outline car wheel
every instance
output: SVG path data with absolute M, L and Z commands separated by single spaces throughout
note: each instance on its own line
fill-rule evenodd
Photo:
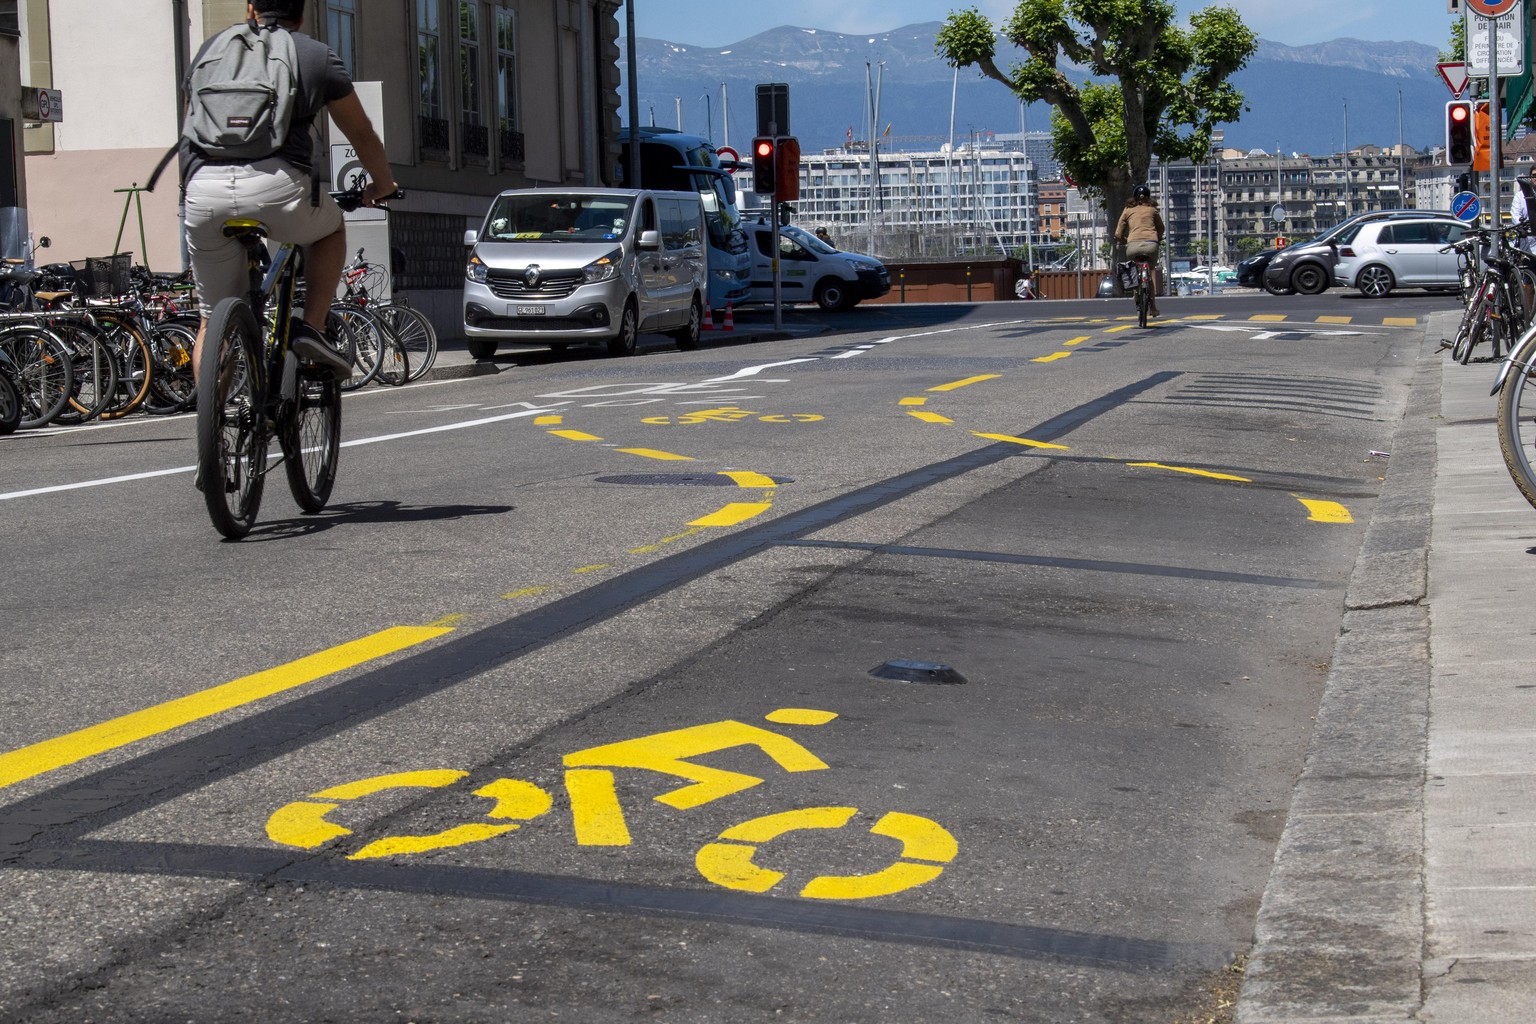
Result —
M 625 305 L 621 317 L 618 333 L 608 341 L 608 351 L 611 356 L 624 357 L 635 355 L 637 350 L 638 330 L 638 314 L 635 301 L 631 298 Z
M 1357 286 L 1363 295 L 1373 298 L 1383 298 L 1390 294 L 1395 286 L 1394 276 L 1389 268 L 1380 264 L 1372 264 L 1361 269 L 1357 276 Z
M 1266 278 L 1263 285 L 1264 289 L 1271 294 L 1278 296 L 1293 294 L 1293 288 L 1278 286 L 1273 284 Z
M 835 311 L 851 305 L 845 285 L 840 279 L 825 279 L 816 289 L 814 300 L 823 311 Z
M 1304 295 L 1316 295 L 1325 292 L 1329 285 L 1329 279 L 1322 267 L 1316 264 L 1309 263 L 1300 265 L 1293 273 L 1291 279 L 1292 287 L 1296 293 Z
M 495 355 L 497 348 L 497 341 L 470 337 L 467 341 L 467 350 L 472 357 L 477 360 L 491 359 Z
M 699 347 L 702 321 L 702 304 L 700 298 L 696 295 L 692 298 L 688 323 L 683 329 L 671 334 L 679 349 L 683 351 L 693 351 Z

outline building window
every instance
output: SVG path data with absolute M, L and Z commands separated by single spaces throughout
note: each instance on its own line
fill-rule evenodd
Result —
M 357 0 L 327 0 L 327 39 L 332 50 L 339 56 L 351 77 L 357 78 L 356 53 L 356 39 L 355 35 Z
M 461 89 L 461 109 L 464 140 L 463 147 L 466 155 L 483 158 L 488 154 L 488 136 L 481 99 L 481 37 L 479 0 L 459 0 L 459 42 Z
M 518 111 L 517 40 L 515 11 L 499 6 L 495 8 L 496 80 L 496 115 L 499 132 L 500 155 L 503 159 L 521 162 L 524 158 L 522 135 L 520 131 Z
M 440 49 L 441 25 L 438 0 L 417 0 L 417 33 L 422 146 L 426 149 L 445 151 L 449 148 L 448 122 L 444 117 L 441 74 Z

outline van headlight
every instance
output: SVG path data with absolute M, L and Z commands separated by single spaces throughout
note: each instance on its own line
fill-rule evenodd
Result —
M 466 266 L 465 276 L 470 281 L 484 284 L 488 278 L 488 267 L 479 259 L 478 255 L 472 255 Z
M 583 284 L 590 284 L 610 280 L 617 276 L 623 250 L 615 250 L 583 268 Z

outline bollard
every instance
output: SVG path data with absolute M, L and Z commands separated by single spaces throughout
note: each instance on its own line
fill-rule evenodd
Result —
M 906 299 L 905 272 L 903 270 L 899 272 L 900 292 L 900 302 L 905 303 Z
M 722 328 L 723 332 L 734 332 L 733 304 L 728 302 L 726 309 Z
M 967 302 L 972 302 L 972 270 L 970 266 L 967 266 L 966 271 L 966 280 Z

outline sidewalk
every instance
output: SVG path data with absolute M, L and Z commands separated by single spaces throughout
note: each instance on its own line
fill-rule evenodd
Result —
M 1528 1024 L 1536 1019 L 1536 632 L 1529 609 L 1536 608 L 1536 514 L 1510 482 L 1498 449 L 1491 387 L 1498 364 L 1456 365 L 1437 345 L 1454 331 L 1457 315 L 1449 312 L 1431 316 L 1406 413 L 1393 442 L 1383 490 L 1347 592 L 1345 616 L 1312 742 L 1266 891 L 1237 1016 L 1239 1024 L 1350 1022 L 1357 1024 Z

